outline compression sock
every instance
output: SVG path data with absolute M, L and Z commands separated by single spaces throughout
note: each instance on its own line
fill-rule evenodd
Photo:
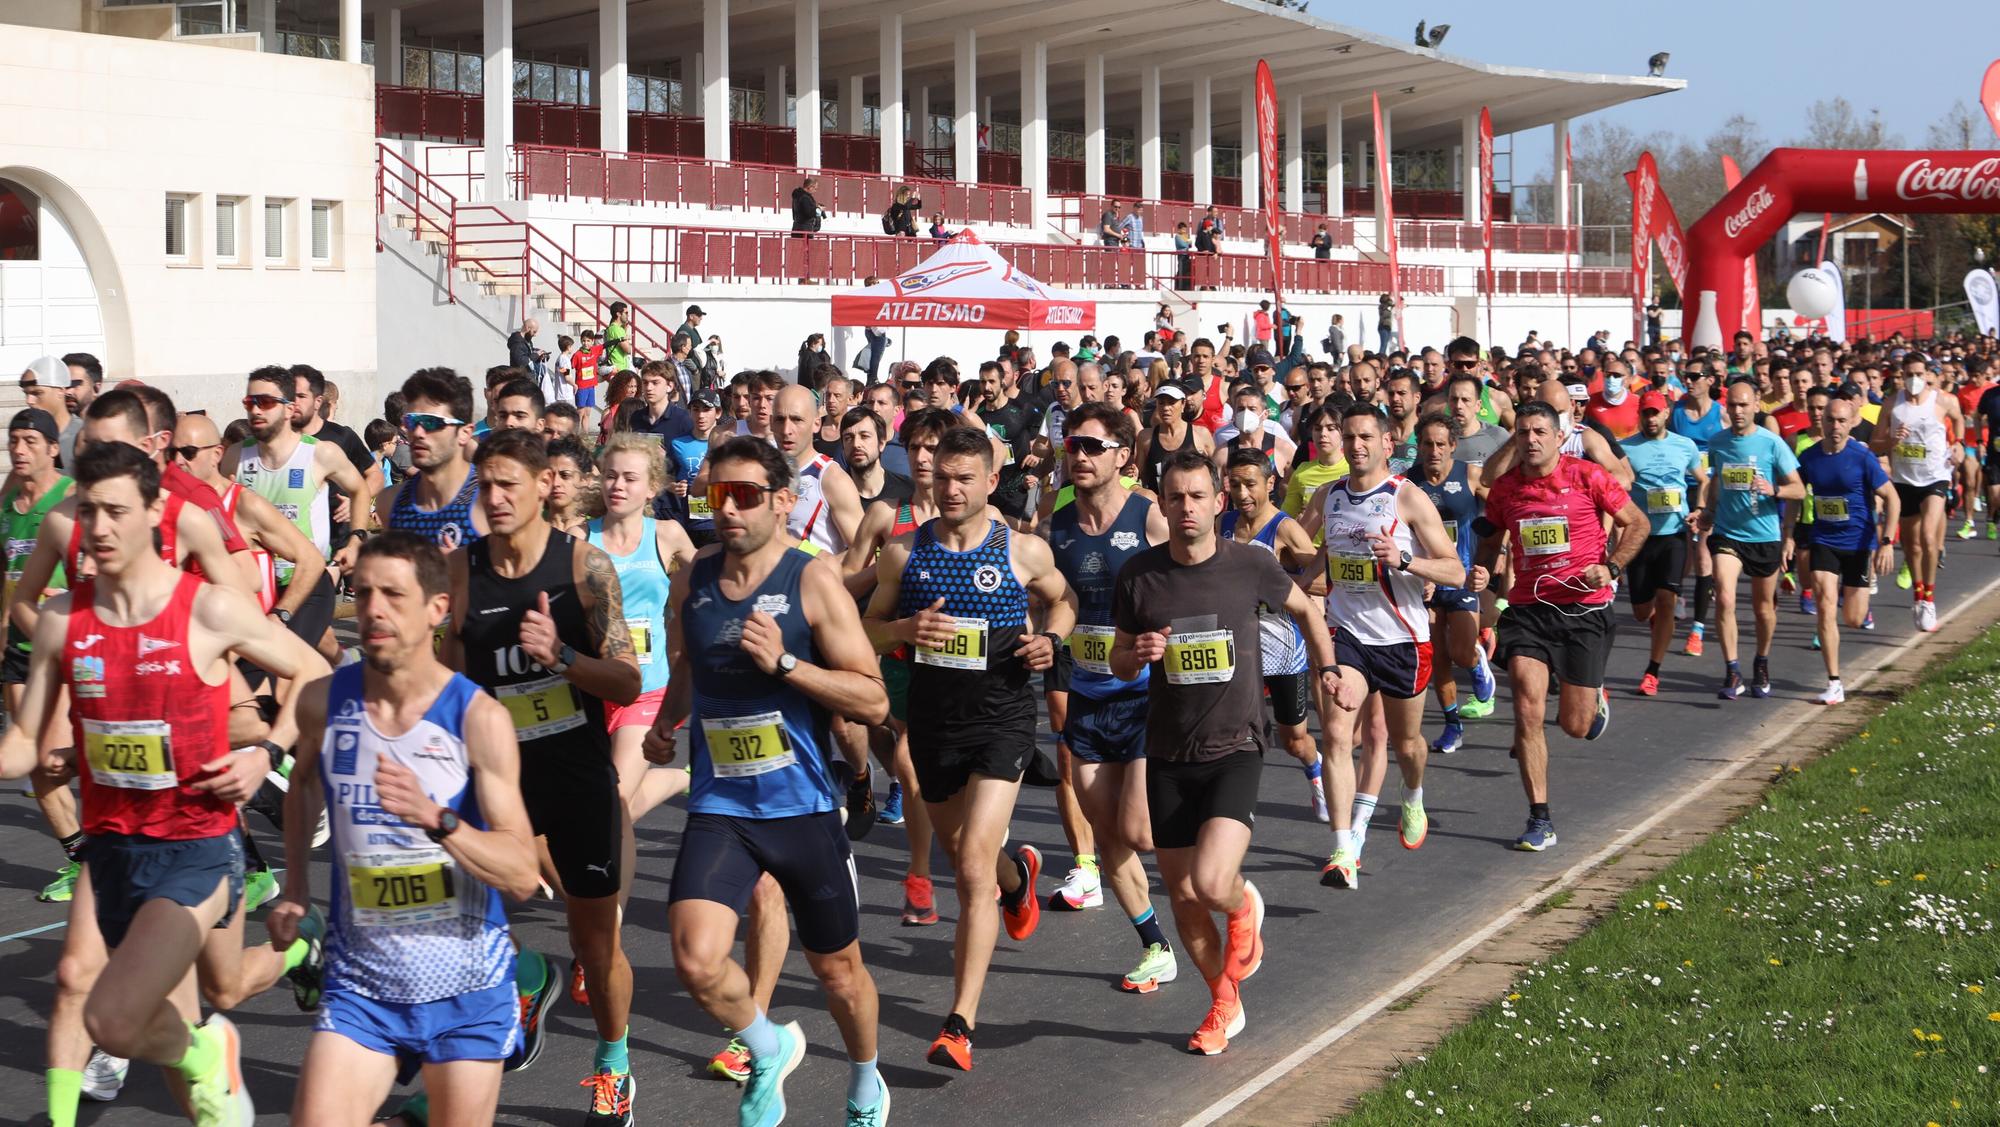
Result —
M 515 977 L 517 993 L 525 997 L 539 993 L 547 984 L 549 969 L 546 959 L 538 952 L 524 948 L 518 952 Z
M 630 1072 L 627 1044 L 629 1030 L 615 1041 L 598 1040 L 594 1061 L 596 1071 L 624 1075 Z
M 75 1127 L 81 1096 L 82 1073 L 77 1070 L 51 1068 L 46 1070 L 45 1077 L 48 1111 L 52 1127 Z
M 780 1047 L 777 1029 L 763 1009 L 758 1009 L 752 1022 L 737 1032 L 737 1036 L 750 1051 L 753 1057 L 769 1059 L 779 1053 Z
M 296 939 L 285 951 L 283 955 L 283 966 L 286 974 L 295 969 L 310 955 L 310 943 L 304 939 Z
M 1726 667 L 1725 672 L 1726 676 L 1735 676 L 1740 677 L 1740 662 L 1736 660 L 1728 660 L 1724 663 Z
M 1099 860 L 1097 854 L 1081 853 L 1076 855 L 1077 867 L 1095 873 L 1099 870 Z
M 1378 802 L 1378 795 L 1357 793 L 1353 802 L 1351 819 L 1350 842 L 1357 859 L 1363 849 L 1368 826 Z
M 1698 624 L 1705 622 L 1711 605 L 1715 585 L 1713 576 L 1698 576 L 1695 583 L 1693 621 Z
M 1649 661 L 1645 670 L 1645 675 L 1657 676 L 1661 668 L 1661 663 L 1656 661 Z
M 80 860 L 79 854 L 84 838 L 84 834 L 80 831 L 74 834 L 59 839 L 59 843 L 68 861 L 74 863 Z
M 1025 897 L 1031 893 L 1032 889 L 1028 879 L 1029 874 L 1027 866 L 1017 853 L 1011 859 L 1016 866 L 1020 883 L 1012 892 L 1002 891 L 1001 899 L 1004 906 L 1010 910 L 1018 908 Z
M 1550 819 L 1550 809 L 1548 803 L 1530 803 L 1529 817 L 1546 820 Z
M 871 1058 L 865 1061 L 850 1061 L 850 1075 L 847 1097 L 848 1103 L 856 1109 L 865 1110 L 878 1105 L 881 1100 L 883 1088 L 877 1068 L 878 1058 Z
M 190 1043 L 183 1057 L 172 1065 L 185 1079 L 194 1080 L 207 1075 L 220 1065 L 222 1060 L 222 1048 L 220 1035 L 206 1026 L 189 1025 Z
M 1312 763 L 1301 765 L 1306 778 L 1315 783 L 1321 782 L 1323 772 L 1323 760 L 1316 758 Z
M 1132 923 L 1138 935 L 1142 949 L 1156 943 L 1169 948 L 1170 946 L 1163 933 L 1154 909 L 1149 905 L 1141 915 L 1132 918 Z
M 1454 703 L 1442 708 L 1444 722 L 1448 725 L 1461 723 L 1458 704 Z

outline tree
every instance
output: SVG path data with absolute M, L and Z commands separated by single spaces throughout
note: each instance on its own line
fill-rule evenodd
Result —
M 1806 133 L 1790 143 L 1795 147 L 1822 149 L 1893 149 L 1901 146 L 1901 136 L 1884 127 L 1878 110 L 1871 108 L 1863 118 L 1844 97 L 1817 100 L 1806 109 Z

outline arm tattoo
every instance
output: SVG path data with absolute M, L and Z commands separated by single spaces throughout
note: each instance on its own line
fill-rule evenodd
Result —
M 590 545 L 586 550 L 584 584 L 591 596 L 592 605 L 586 619 L 587 626 L 597 644 L 599 657 L 613 660 L 623 657 L 636 657 L 622 611 L 622 589 L 610 558 L 602 549 Z

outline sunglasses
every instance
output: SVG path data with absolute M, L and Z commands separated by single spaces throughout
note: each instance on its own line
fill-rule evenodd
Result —
M 1065 449 L 1069 454 L 1093 457 L 1100 456 L 1108 451 L 1121 448 L 1122 444 L 1114 440 L 1100 438 L 1092 436 L 1080 436 L 1072 435 L 1065 438 L 1064 443 Z
M 1308 389 L 1308 384 L 1304 383 L 1287 383 L 1285 386 L 1287 390 L 1293 392 L 1304 391 Z
M 266 394 L 245 395 L 241 402 L 244 409 L 268 410 L 277 406 L 290 404 L 293 400 L 281 396 Z
M 1480 362 L 1476 359 L 1455 359 L 1451 361 L 1451 366 L 1455 369 L 1468 371 L 1476 369 Z
M 726 499 L 739 511 L 759 507 L 763 504 L 764 495 L 776 491 L 775 487 L 744 481 L 720 481 L 707 484 L 707 500 L 711 510 L 720 509 Z
M 176 456 L 185 461 L 193 461 L 202 451 L 221 448 L 222 444 L 173 446 L 169 448 Z
M 465 422 L 454 417 L 430 413 L 405 413 L 402 418 L 402 425 L 405 430 L 420 429 L 429 433 L 436 433 L 449 426 L 462 426 Z

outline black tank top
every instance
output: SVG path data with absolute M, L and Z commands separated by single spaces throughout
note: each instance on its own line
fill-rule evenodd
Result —
M 515 725 L 524 759 L 539 754 L 572 756 L 583 754 L 609 759 L 610 748 L 601 702 L 528 657 L 519 646 L 519 628 L 525 614 L 545 592 L 559 640 L 580 653 L 597 655 L 574 578 L 574 537 L 551 528 L 540 560 L 527 575 L 509 580 L 493 570 L 489 552 L 492 540 L 483 538 L 468 546 L 468 604 L 460 631 L 466 676 L 505 704 Z
M 1141 483 L 1147 490 L 1157 492 L 1159 485 L 1160 470 L 1167 457 L 1184 449 L 1193 449 L 1194 426 L 1190 425 L 1180 445 L 1172 448 L 1165 447 L 1161 444 L 1158 430 L 1154 434 L 1154 440 L 1149 444 L 1146 459 L 1142 468 Z

